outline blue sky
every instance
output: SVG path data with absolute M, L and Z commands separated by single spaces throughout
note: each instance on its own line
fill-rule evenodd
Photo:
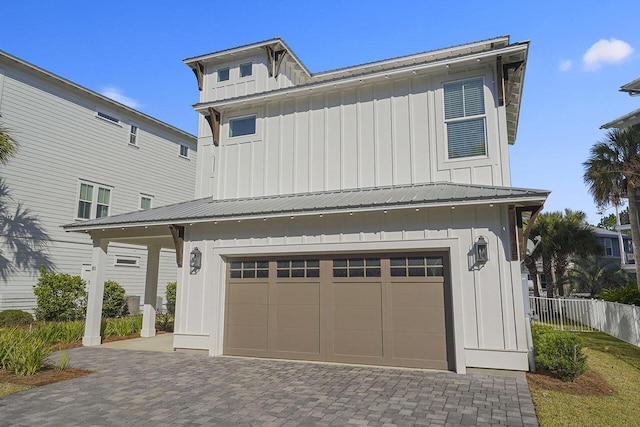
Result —
M 512 185 L 553 190 L 545 210 L 577 209 L 585 211 L 594 224 L 601 218 L 582 180 L 582 166 L 592 144 L 605 136 L 600 125 L 640 107 L 640 97 L 633 98 L 618 91 L 621 85 L 640 77 L 640 33 L 631 15 L 637 8 L 636 1 L 522 1 L 513 3 L 402 1 L 326 1 L 266 2 L 246 0 L 241 2 L 186 1 L 128 1 L 90 2 L 82 1 L 48 2 L 25 0 L 3 5 L 0 49 L 84 86 L 128 103 L 141 111 L 195 134 L 197 118 L 191 107 L 199 95 L 193 74 L 180 60 L 281 35 L 312 73 L 510 34 L 512 42 L 531 40 L 517 142 L 511 149 Z

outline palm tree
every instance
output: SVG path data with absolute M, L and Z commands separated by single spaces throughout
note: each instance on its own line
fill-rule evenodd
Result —
M 593 297 L 605 288 L 618 286 L 624 282 L 626 278 L 624 273 L 616 262 L 606 258 L 592 255 L 576 261 L 569 272 L 569 280 L 573 287 L 578 291 L 587 292 Z
M 554 235 L 556 224 L 562 217 L 561 212 L 546 212 L 538 215 L 531 229 L 530 237 L 541 236 L 540 242 L 531 256 L 534 261 L 542 259 L 543 273 L 545 277 L 547 291 L 547 297 L 552 298 L 554 293 L 553 268 L 552 270 L 554 254 L 556 249 L 555 244 Z
M 0 164 L 6 164 L 10 158 L 16 153 L 18 145 L 17 141 L 11 136 L 6 128 L 0 125 Z
M 589 159 L 583 163 L 584 169 L 584 180 L 598 206 L 603 207 L 609 204 L 619 206 L 622 198 L 626 195 L 629 202 L 629 214 L 636 272 L 636 277 L 640 279 L 640 227 L 638 216 L 637 195 L 636 191 L 640 188 L 640 128 L 632 127 L 624 130 L 615 129 L 608 131 L 605 138 L 592 146 Z M 640 288 L 640 280 L 638 282 Z

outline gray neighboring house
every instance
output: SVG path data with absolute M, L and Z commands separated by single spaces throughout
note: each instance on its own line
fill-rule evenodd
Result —
M 512 42 L 507 36 L 319 73 L 311 73 L 282 39 L 278 38 L 185 59 L 197 78 L 200 97 L 194 107 L 200 114 L 198 136 L 199 154 L 195 201 L 67 225 L 67 231 L 90 233 L 94 243 L 92 276 L 84 345 L 99 345 L 102 284 L 110 254 L 109 243 L 134 240 L 147 247 L 149 256 L 142 336 L 155 335 L 155 300 L 160 247 L 177 248 L 180 265 L 178 276 L 174 347 L 208 350 L 210 355 L 237 355 L 456 370 L 463 374 L 468 367 L 528 370 L 530 355 L 521 270 L 528 234 L 525 220 L 540 211 L 549 191 L 511 187 L 509 146 L 515 143 L 529 42 Z
M 0 239 L 0 309 L 32 309 L 36 303 L 32 288 L 36 282 L 40 263 L 49 261 L 56 271 L 77 275 L 89 280 L 91 271 L 92 240 L 87 234 L 66 233 L 60 225 L 183 201 L 192 197 L 195 185 L 197 153 L 196 138 L 192 135 L 6 53 L 0 51 L 0 122 L 19 143 L 18 153 L 7 164 L 0 167 L 0 177 L 10 195 L 1 195 L 0 202 L 5 209 Z M 119 282 L 130 296 L 142 296 L 144 292 L 147 251 L 121 241 L 110 245 L 105 278 Z M 176 280 L 175 251 L 163 250 L 160 256 L 167 261 L 159 272 L 158 283 L 162 296 L 167 282 Z M 25 209 L 29 216 L 37 218 L 35 222 L 24 222 Z M 43 237 L 48 236 L 45 248 Z
M 603 257 L 616 261 L 626 270 L 630 272 L 635 272 L 633 252 L 632 241 L 631 236 L 619 233 L 618 232 L 596 227 L 590 227 L 591 231 L 598 240 L 598 241 L 603 248 Z

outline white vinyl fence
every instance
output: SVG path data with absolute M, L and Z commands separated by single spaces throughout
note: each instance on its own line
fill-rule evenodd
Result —
M 563 330 L 585 332 L 598 330 L 634 345 L 640 347 L 640 307 L 601 300 L 588 299 L 551 298 L 539 297 L 529 297 L 532 317 L 533 321 L 549 324 Z

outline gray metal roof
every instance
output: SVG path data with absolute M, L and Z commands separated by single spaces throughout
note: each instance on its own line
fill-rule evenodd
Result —
M 69 231 L 75 231 L 95 229 L 198 222 L 219 221 L 241 219 L 307 215 L 314 214 L 421 207 L 450 206 L 469 204 L 519 202 L 526 203 L 543 203 L 550 191 L 507 187 L 484 186 L 448 183 L 430 183 L 425 184 L 394 186 L 258 197 L 216 200 L 209 197 L 142 211 L 138 211 L 102 218 L 72 223 L 62 226 Z

